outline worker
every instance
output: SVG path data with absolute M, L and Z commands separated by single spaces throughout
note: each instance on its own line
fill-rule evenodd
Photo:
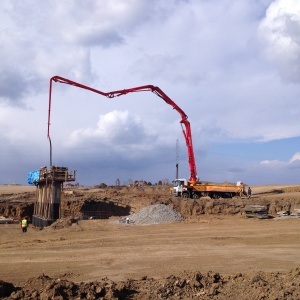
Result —
M 251 197 L 252 191 L 250 187 L 248 187 L 247 195 L 249 199 Z
M 21 224 L 22 232 L 25 233 L 27 232 L 28 222 L 26 217 L 23 217 L 22 222 L 21 220 Z
M 244 188 L 243 185 L 243 183 L 240 183 L 239 188 L 239 196 L 242 197 Z

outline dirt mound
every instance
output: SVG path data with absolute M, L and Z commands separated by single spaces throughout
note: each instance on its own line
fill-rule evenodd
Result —
M 162 279 L 156 279 L 144 277 L 138 280 L 127 279 L 127 281 L 115 282 L 106 278 L 94 282 L 82 283 L 77 284 L 67 280 L 59 278 L 54 279 L 44 275 L 28 280 L 26 284 L 22 287 L 15 287 L 8 283 L 2 282 L 0 285 L 0 291 L 1 299 L 101 299 L 150 299 L 227 299 L 299 299 L 300 295 L 299 284 L 300 286 L 300 269 L 296 269 L 289 272 L 281 273 L 272 273 L 258 272 L 250 274 L 239 274 L 223 277 L 219 273 L 209 272 L 206 275 L 199 272 L 184 272 L 178 276 L 173 275 Z
M 67 228 L 71 226 L 73 225 L 71 224 L 77 224 L 78 222 L 79 221 L 73 218 L 66 218 L 64 219 L 59 219 L 55 221 L 55 222 L 50 225 L 50 228 L 53 229 L 60 229 Z

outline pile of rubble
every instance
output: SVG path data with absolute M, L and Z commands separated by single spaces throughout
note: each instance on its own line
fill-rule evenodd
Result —
M 14 223 L 14 219 L 10 218 L 7 218 L 3 216 L 0 216 L 0 224 L 10 224 Z
M 175 222 L 179 222 L 184 220 L 184 218 L 177 212 L 166 205 L 162 204 L 156 204 L 154 205 L 148 206 L 143 208 L 138 212 L 122 218 L 120 221 L 120 223 L 132 224 L 143 225 L 158 224 Z
M 281 211 L 277 212 L 277 217 L 273 218 L 275 219 L 279 219 L 294 218 L 300 218 L 300 209 L 294 209 L 294 211 L 293 212 L 289 211 Z
M 245 216 L 249 218 L 254 218 L 265 219 L 269 218 L 268 213 L 268 207 L 264 205 L 246 205 L 245 210 Z
M 111 299 L 124 299 L 138 300 L 145 299 L 149 300 L 160 299 L 170 299 L 174 300 L 181 299 L 238 299 L 242 300 L 255 299 L 300 299 L 300 269 L 295 269 L 288 272 L 277 273 L 272 273 L 258 272 L 246 274 L 237 274 L 229 276 L 222 276 L 218 273 L 210 272 L 203 274 L 199 272 L 183 272 L 177 276 L 173 275 L 166 278 L 160 279 L 149 278 L 145 276 L 138 280 L 128 279 L 127 281 L 115 282 L 107 278 L 103 278 L 98 281 L 75 283 L 62 278 L 51 278 L 45 275 L 30 279 L 21 288 L 0 280 L 0 299 L 10 300 L 34 299 L 100 299 L 104 300 Z

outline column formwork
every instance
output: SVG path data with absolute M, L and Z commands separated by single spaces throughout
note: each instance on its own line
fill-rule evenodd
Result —
M 37 227 L 46 227 L 50 225 L 54 222 L 61 217 L 60 212 L 60 206 L 62 199 L 63 186 L 64 182 L 75 181 L 76 179 L 76 171 L 72 170 L 72 171 L 65 167 L 52 166 L 48 169 L 45 167 L 41 167 L 39 171 L 39 179 L 35 182 L 36 188 L 36 197 L 34 205 L 34 213 L 32 217 L 32 224 Z

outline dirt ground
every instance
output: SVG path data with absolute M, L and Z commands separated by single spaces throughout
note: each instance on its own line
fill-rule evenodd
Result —
M 118 202 L 118 207 L 130 208 L 130 213 L 136 212 L 143 206 L 156 203 L 164 203 L 182 213 L 186 218 L 184 222 L 150 225 L 120 224 L 112 222 L 119 220 L 121 216 L 112 216 L 108 219 L 94 220 L 80 220 L 74 223 L 67 221 L 42 229 L 30 226 L 27 233 L 22 233 L 19 224 L 0 224 L 0 299 L 62 299 L 300 299 L 300 218 L 284 217 L 275 219 L 277 212 L 286 209 L 292 210 L 300 207 L 300 186 L 275 186 L 253 187 L 253 195 L 252 199 L 184 200 L 175 198 L 167 194 L 167 189 L 141 189 L 134 191 L 127 189 L 69 189 L 64 199 L 66 208 L 78 207 L 82 201 L 94 206 L 96 201 L 108 203 Z M 0 200 L 3 206 L 6 201 L 18 205 L 22 202 L 30 203 L 34 194 L 34 187 L 17 187 L 18 191 L 0 187 Z M 266 205 L 272 217 L 267 219 L 247 218 L 243 212 L 244 207 L 250 204 Z

